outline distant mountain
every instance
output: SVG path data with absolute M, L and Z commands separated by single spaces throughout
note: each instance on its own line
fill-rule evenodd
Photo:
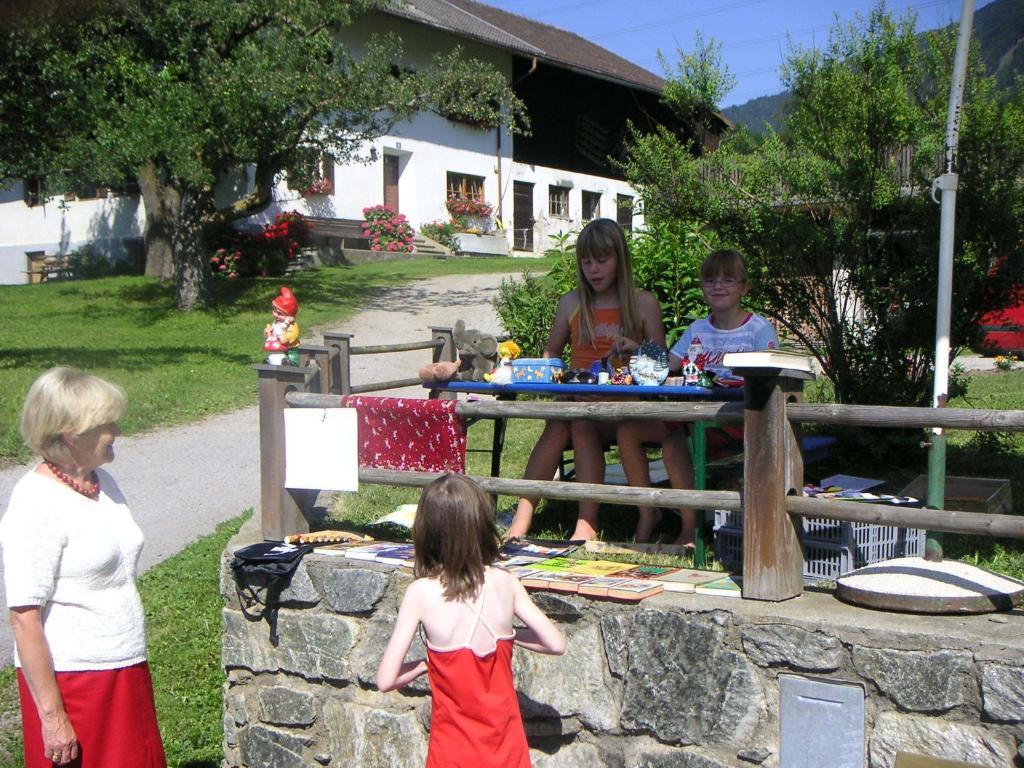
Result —
M 973 33 L 980 45 L 982 58 L 989 74 L 994 74 L 1000 87 L 1009 87 L 1015 76 L 1024 74 L 1024 3 L 1020 0 L 996 0 L 975 12 Z M 766 126 L 770 125 L 779 132 L 785 124 L 785 112 L 790 96 L 785 92 L 775 95 L 759 97 L 738 105 L 725 108 L 721 111 L 730 119 L 754 133 L 761 134 L 766 131 Z

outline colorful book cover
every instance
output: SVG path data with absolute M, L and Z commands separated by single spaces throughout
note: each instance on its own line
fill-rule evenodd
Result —
M 539 556 L 543 558 L 558 557 L 568 554 L 577 548 L 577 545 L 560 542 L 533 541 L 522 539 L 517 539 L 503 543 L 500 551 L 501 556 L 509 558 L 521 555 Z
M 355 547 L 351 542 L 340 542 L 338 543 L 321 545 L 314 548 L 313 553 L 318 555 L 339 556 L 346 556 L 347 551 Z
M 551 572 L 534 569 L 531 573 L 526 574 L 520 577 L 520 581 L 524 587 L 536 589 L 552 589 L 552 582 L 558 578 L 557 574 Z
M 694 591 L 700 594 L 725 596 L 728 597 L 742 597 L 742 578 L 739 576 L 726 576 L 715 580 L 697 585 Z
M 377 542 L 377 543 L 349 548 L 345 552 L 345 557 L 352 559 L 365 560 L 374 560 L 379 552 L 393 548 L 398 544 L 394 542 Z
M 506 568 L 512 568 L 525 565 L 531 565 L 544 562 L 549 558 L 537 555 L 517 555 L 504 560 L 499 560 L 494 564 Z
M 578 560 L 562 557 L 556 557 L 537 564 L 536 567 L 544 570 L 593 576 L 607 576 L 631 569 L 633 565 L 625 563 L 597 560 Z
M 607 597 L 631 601 L 638 601 L 661 593 L 665 590 L 661 583 L 640 579 L 625 579 L 620 583 L 609 587 Z
M 641 579 L 657 579 L 665 575 L 684 570 L 680 568 L 671 566 L 625 564 L 627 566 L 615 574 L 620 578 Z
M 381 550 L 376 553 L 374 560 L 382 564 L 397 565 L 411 564 L 414 560 L 415 555 L 414 550 L 414 545 L 410 544 L 398 544 Z
M 558 573 L 556 572 L 551 574 L 552 577 L 549 582 L 547 588 L 556 591 L 574 593 L 578 592 L 581 585 L 593 579 L 594 577 L 586 574 L 564 573 Z
M 696 586 L 723 578 L 722 572 L 682 569 L 676 569 L 675 571 L 651 577 L 653 581 L 661 583 L 666 591 L 681 592 L 694 592 Z

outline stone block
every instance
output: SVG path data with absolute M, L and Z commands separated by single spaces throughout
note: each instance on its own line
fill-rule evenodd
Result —
M 386 574 L 375 570 L 352 568 L 335 568 L 326 574 L 323 587 L 325 600 L 330 609 L 338 613 L 349 614 L 363 614 L 371 612 L 386 592 L 389 580 Z
M 551 619 L 563 621 L 575 621 L 583 615 L 577 602 L 582 599 L 559 594 L 541 591 L 535 593 L 531 596 L 536 605 Z
M 699 751 L 692 749 L 673 749 L 661 747 L 663 748 L 641 752 L 628 764 L 640 768 L 732 768 L 732 763 L 720 761 L 704 750 Z
M 307 740 L 284 731 L 260 725 L 253 725 L 243 730 L 239 739 L 242 764 L 254 768 L 304 768 L 307 764 L 303 754 Z
M 984 712 L 994 720 L 1002 722 L 1019 723 L 1024 721 L 1024 668 L 1007 666 L 995 663 L 981 664 L 981 688 Z
M 561 657 L 518 651 L 512 656 L 522 712 L 526 717 L 577 717 L 591 730 L 605 731 L 614 727 L 618 719 L 621 700 L 621 685 L 608 674 L 608 664 L 603 655 L 600 628 L 594 624 L 585 624 L 568 633 L 566 651 Z
M 567 745 L 552 754 L 548 754 L 539 750 L 531 750 L 531 761 L 534 768 L 599 768 L 609 765 L 604 759 L 601 751 L 595 745 L 576 741 Z
M 262 722 L 273 725 L 307 727 L 315 722 L 317 715 L 316 698 L 310 693 L 283 686 L 272 686 L 258 690 L 257 698 L 259 709 L 259 718 Z
M 858 674 L 874 682 L 881 692 L 904 710 L 919 712 L 937 712 L 949 710 L 963 703 L 963 687 L 972 662 L 970 655 L 948 650 L 927 652 L 869 648 L 858 646 L 852 652 L 853 663 Z
M 782 666 L 801 671 L 834 671 L 841 665 L 843 648 L 837 639 L 819 632 L 813 632 L 788 624 L 748 625 L 742 628 L 741 635 L 744 649 L 749 659 L 760 666 Z
M 327 679 L 343 681 L 348 679 L 348 653 L 354 642 L 354 627 L 344 617 L 283 609 L 276 613 L 278 640 L 277 645 L 271 644 L 269 627 L 266 621 L 252 622 L 237 612 L 225 610 L 223 616 L 222 662 L 225 668 L 242 667 L 255 672 L 270 672 L 283 671 L 309 679 Z
M 333 697 L 323 705 L 323 721 L 327 736 L 326 751 L 332 756 L 332 761 L 347 768 L 422 768 L 426 760 L 427 740 L 415 713 L 411 711 L 395 712 L 362 706 Z
M 729 649 L 726 644 L 726 629 L 713 614 L 683 615 L 674 612 L 651 609 L 637 613 L 629 640 L 629 661 L 620 723 L 625 730 L 650 732 L 662 742 L 700 745 L 743 742 L 763 717 L 766 709 L 763 690 L 755 668 L 743 655 Z
M 625 676 L 628 666 L 628 637 L 631 630 L 633 617 L 633 613 L 617 613 L 602 616 L 600 623 L 604 645 L 604 650 L 610 672 L 617 678 L 621 678 Z
M 869 768 L 892 768 L 896 752 L 901 751 L 975 764 L 993 768 L 1004 768 L 1012 764 L 1015 749 L 1012 739 L 1002 737 L 981 727 L 977 727 L 940 718 L 889 711 L 878 715 L 869 739 Z
M 320 602 L 321 598 L 309 575 L 305 562 L 300 562 L 287 585 L 280 593 L 277 599 L 278 604 L 313 606 Z
M 349 655 L 349 667 L 351 676 L 362 685 L 373 687 L 376 683 L 376 673 L 384 650 L 394 628 L 394 621 L 365 621 L 361 627 L 360 640 Z M 406 660 L 426 658 L 426 648 L 417 632 L 406 656 Z M 429 693 L 430 688 L 427 676 L 423 675 L 402 689 L 405 692 Z

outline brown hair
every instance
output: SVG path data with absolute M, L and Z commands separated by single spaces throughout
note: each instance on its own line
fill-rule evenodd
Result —
M 747 282 L 747 273 L 744 258 L 738 251 L 727 249 L 718 249 L 709 254 L 702 264 L 700 270 L 701 279 L 713 279 L 717 277 L 728 277 L 743 282 Z
M 588 344 L 593 342 L 593 320 L 592 309 L 594 301 L 593 290 L 585 278 L 579 260 L 584 257 L 592 258 L 599 253 L 609 253 L 615 256 L 617 264 L 616 283 L 624 335 L 637 342 L 642 342 L 642 327 L 637 306 L 631 254 L 622 228 L 614 220 L 604 218 L 593 220 L 583 228 L 576 241 L 576 267 L 579 302 L 581 340 Z
M 476 595 L 483 583 L 485 568 L 497 559 L 500 545 L 499 535 L 495 524 L 491 497 L 482 491 L 476 483 L 463 475 L 447 474 L 430 483 L 421 494 L 413 528 L 413 540 L 415 549 L 414 574 L 417 578 L 438 578 L 448 600 L 469 599 Z

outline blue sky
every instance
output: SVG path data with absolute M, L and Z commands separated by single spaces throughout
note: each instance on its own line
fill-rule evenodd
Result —
M 801 47 L 817 47 L 827 41 L 828 33 L 837 15 L 843 21 L 851 21 L 857 13 L 866 14 L 874 5 L 876 0 L 585 0 L 481 0 L 487 4 L 577 33 L 662 76 L 657 56 L 659 49 L 672 60 L 677 47 L 692 51 L 695 31 L 722 43 L 722 58 L 738 82 L 720 106 L 729 106 L 783 90 L 777 73 L 790 39 Z M 917 14 L 918 28 L 922 30 L 945 25 L 960 18 L 961 0 L 888 0 L 887 7 L 899 15 L 911 9 Z M 988 4 L 992 0 L 976 0 L 976 9 Z

